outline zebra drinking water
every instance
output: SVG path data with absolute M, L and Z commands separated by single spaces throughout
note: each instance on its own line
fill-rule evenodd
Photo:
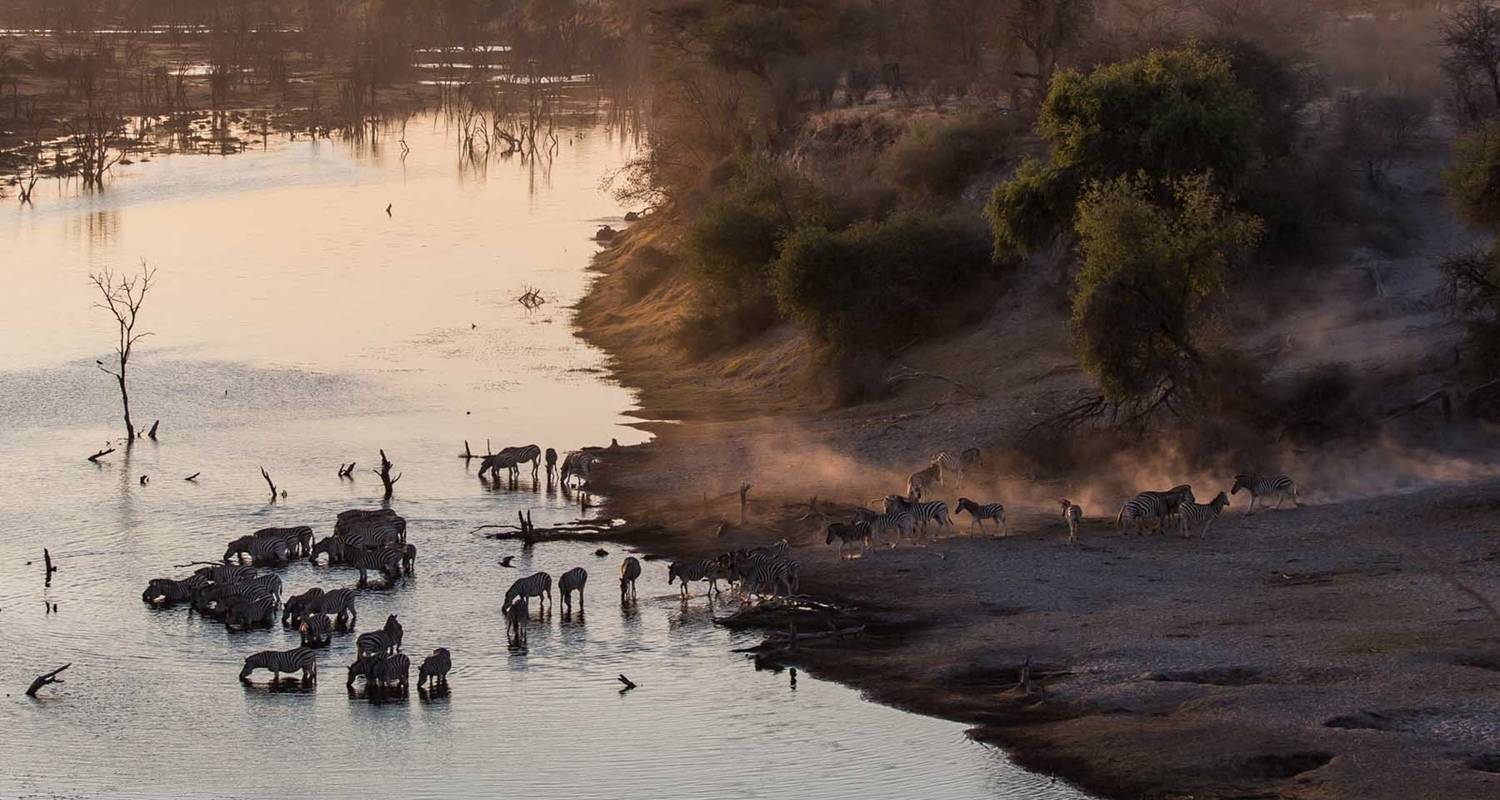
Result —
M 265 669 L 273 673 L 273 681 L 279 679 L 279 674 L 301 672 L 303 681 L 316 683 L 317 671 L 316 656 L 313 650 L 301 647 L 286 651 L 263 651 L 255 653 L 245 659 L 243 668 L 239 676 L 240 681 L 247 682 L 250 674 L 256 669 Z
M 1195 527 L 1199 528 L 1200 535 L 1205 535 L 1219 516 L 1223 508 L 1230 504 L 1229 497 L 1221 490 L 1210 503 L 1201 504 L 1191 501 L 1184 501 L 1179 506 L 1180 527 L 1184 537 L 1191 536 L 1190 530 Z
M 582 613 L 584 602 L 584 589 L 588 576 L 587 571 L 581 567 L 575 567 L 563 573 L 558 580 L 558 588 L 564 598 L 565 606 L 565 613 L 571 613 L 571 595 L 572 591 L 577 591 L 580 608 Z
M 622 604 L 626 602 L 628 589 L 628 596 L 632 598 L 636 597 L 636 582 L 642 572 L 641 564 L 638 559 L 633 556 L 626 557 L 620 567 L 620 588 Z
M 993 520 L 996 524 L 1002 535 L 1008 535 L 1008 530 L 1005 518 L 1005 510 L 1003 504 L 999 503 L 980 504 L 973 500 L 965 497 L 958 498 L 955 514 L 967 512 L 971 514 L 971 528 L 977 524 L 983 532 L 983 520 Z
M 545 595 L 545 605 L 551 605 L 552 599 L 552 578 L 548 572 L 538 572 L 516 580 L 507 591 L 501 608 L 508 608 L 517 597 L 539 597 L 539 616 L 542 611 L 544 604 L 541 600 Z
M 1241 474 L 1235 476 L 1230 494 L 1236 494 L 1243 488 L 1251 494 L 1251 501 L 1246 512 L 1247 516 L 1253 514 L 1256 503 L 1263 496 L 1277 495 L 1278 499 L 1276 507 L 1278 510 L 1289 495 L 1296 505 L 1300 507 L 1297 484 L 1288 475 L 1280 475 L 1272 477 L 1260 477 Z
M 230 630 L 246 630 L 252 627 L 271 627 L 274 621 L 276 601 L 271 595 L 262 595 L 255 597 L 246 598 L 229 606 L 224 620 L 226 628 Z
M 518 595 L 503 608 L 503 614 L 506 620 L 508 642 L 511 647 L 524 649 L 526 645 L 526 629 L 529 622 L 528 596 L 524 595 Z
M 384 691 L 394 689 L 402 693 L 408 692 L 410 660 L 405 654 L 397 653 L 378 659 L 366 675 L 366 684 L 367 690 L 372 688 L 379 691 Z
M 326 614 L 318 614 L 305 617 L 299 625 L 299 632 L 303 647 L 314 648 L 327 647 L 331 641 L 332 633 L 332 622 Z
M 318 596 L 305 601 L 301 611 L 303 615 L 320 613 L 329 615 L 337 625 L 342 626 L 347 630 L 355 625 L 357 621 L 354 589 L 341 588 L 328 591 Z M 294 623 L 300 621 L 294 615 Z
M 381 629 L 364 633 L 358 637 L 356 645 L 357 656 L 382 656 L 387 655 L 394 651 L 395 645 L 391 637 L 385 630 Z

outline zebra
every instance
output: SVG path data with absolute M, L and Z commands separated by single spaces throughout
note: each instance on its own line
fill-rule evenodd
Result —
M 1153 491 L 1141 492 L 1123 505 L 1117 516 L 1116 527 L 1124 531 L 1128 525 L 1139 532 L 1142 525 L 1148 522 L 1154 527 L 1165 526 L 1169 517 L 1176 514 L 1182 501 L 1196 502 L 1190 486 L 1183 484 L 1166 491 Z
M 547 479 L 549 485 L 553 481 L 557 468 L 558 455 L 555 449 L 550 447 L 545 450 L 545 460 Z
M 940 452 L 933 456 L 930 464 L 939 467 L 940 477 L 939 483 L 947 486 L 949 473 L 955 473 L 957 477 L 955 488 L 961 490 L 965 477 L 966 472 L 979 465 L 981 451 L 976 446 L 963 450 L 957 458 L 947 452 Z
M 620 591 L 622 604 L 626 602 L 627 596 L 634 598 L 636 594 L 636 581 L 642 573 L 642 568 L 639 560 L 633 556 L 626 557 L 620 567 Z
M 307 601 L 303 609 L 304 614 L 322 613 L 334 618 L 335 623 L 349 629 L 357 623 L 357 612 L 355 606 L 355 591 L 345 587 L 328 591 L 317 597 Z
M 377 660 L 372 669 L 366 674 L 367 689 L 372 688 L 383 691 L 389 689 L 395 689 L 404 694 L 408 689 L 410 661 L 408 656 L 398 653 Z
M 526 629 L 529 622 L 529 604 L 528 597 L 522 593 L 507 605 L 503 607 L 503 612 L 507 625 L 507 637 L 509 645 L 514 648 L 524 649 L 526 645 Z
M 305 555 L 312 545 L 313 532 L 310 526 L 294 526 L 282 528 L 272 527 L 258 530 L 251 535 L 257 539 L 272 539 L 286 541 L 291 549 L 294 556 Z
M 566 486 L 570 478 L 577 478 L 580 488 L 586 488 L 593 468 L 598 459 L 597 455 L 591 452 L 583 451 L 575 451 L 567 454 L 564 458 L 560 472 L 560 482 Z
M 450 652 L 445 648 L 436 648 L 431 655 L 424 659 L 419 668 L 419 679 L 417 684 L 419 689 L 430 679 L 432 679 L 434 687 L 447 686 L 447 676 L 452 666 Z
M 229 606 L 224 621 L 226 627 L 230 630 L 245 630 L 252 627 L 272 627 L 277 603 L 275 599 L 267 594 L 254 597 L 248 597 Z
M 918 500 L 912 500 L 896 495 L 890 495 L 885 498 L 885 513 L 891 513 L 901 511 L 910 511 L 913 515 L 917 524 L 925 531 L 929 522 L 935 522 L 942 527 L 952 527 L 946 502 L 938 501 L 925 502 Z
M 518 470 L 519 464 L 530 463 L 532 472 L 533 483 L 537 482 L 541 464 L 542 450 L 534 444 L 510 449 Z
M 342 563 L 346 560 L 347 548 L 343 540 L 335 536 L 330 536 L 319 541 L 311 548 L 309 556 L 309 563 L 316 565 L 320 555 L 326 554 L 330 565 Z
M 317 679 L 316 653 L 302 646 L 286 651 L 276 651 L 268 650 L 255 653 L 246 658 L 238 680 L 248 683 L 248 676 L 256 669 L 265 669 L 273 673 L 273 681 L 279 680 L 279 674 L 301 672 L 303 681 L 315 684 Z
M 1280 475 L 1273 477 L 1259 477 L 1240 474 L 1234 476 L 1234 483 L 1230 493 L 1235 495 L 1243 488 L 1251 494 L 1251 501 L 1246 512 L 1247 516 L 1253 514 L 1256 503 L 1262 495 L 1268 496 L 1274 493 L 1278 496 L 1277 510 L 1290 494 L 1295 506 L 1301 507 L 1297 484 L 1288 475 Z
M 324 590 L 317 586 L 302 593 L 288 598 L 283 605 L 282 623 L 285 628 L 300 624 L 308 606 L 317 601 L 324 595 Z
M 1004 505 L 999 503 L 980 504 L 973 500 L 965 497 L 960 497 L 957 502 L 957 513 L 969 512 L 971 516 L 971 528 L 977 524 L 983 531 L 983 521 L 987 519 L 995 521 L 1002 535 L 1008 535 L 1008 529 L 1006 523 Z
M 406 520 L 391 509 L 382 509 L 354 509 L 341 512 L 336 517 L 334 536 L 342 539 L 353 533 L 358 532 L 385 529 L 394 530 L 399 544 L 405 545 Z
M 915 515 L 906 509 L 883 513 L 869 512 L 865 514 L 857 514 L 858 521 L 867 523 L 870 527 L 872 542 L 879 543 L 889 534 L 890 538 L 888 547 L 895 548 L 901 539 L 914 537 L 916 521 Z
M 485 456 L 481 461 L 478 474 L 482 482 L 487 471 L 493 479 L 498 482 L 500 469 L 505 469 L 513 478 L 518 470 L 518 463 L 513 453 L 502 450 L 502 453 Z
M 315 648 L 328 646 L 331 640 L 332 630 L 332 623 L 326 614 L 320 614 L 306 616 L 299 626 L 299 631 L 303 647 Z
M 394 646 L 395 651 L 400 652 L 404 634 L 403 626 L 399 622 L 396 615 L 390 614 L 383 628 L 384 631 Z
M 545 595 L 545 605 L 552 605 L 552 577 L 546 572 L 538 572 L 516 580 L 507 591 L 501 608 L 508 608 L 517 597 L 539 597 L 539 615 L 542 613 L 544 603 L 540 599 Z
M 1214 499 L 1205 505 L 1190 501 L 1184 501 L 1179 507 L 1180 528 L 1185 538 L 1190 536 L 1190 529 L 1198 526 L 1200 535 L 1206 535 L 1219 516 L 1223 508 L 1229 505 L 1229 497 L 1221 490 Z
M 233 583 L 255 578 L 258 572 L 253 567 L 236 564 L 226 564 L 206 566 L 195 571 L 194 575 L 203 578 L 216 584 Z
M 565 604 L 565 613 L 571 613 L 570 595 L 573 591 L 577 590 L 581 613 L 584 605 L 584 589 L 588 576 L 587 571 L 581 567 L 575 567 L 563 573 L 558 580 L 558 591 L 563 595 Z
M 1062 510 L 1062 515 L 1067 524 L 1069 531 L 1068 541 L 1071 543 L 1075 542 L 1077 533 L 1082 517 L 1082 510 L 1081 506 L 1073 504 L 1067 499 L 1058 499 Z
M 699 559 L 697 560 L 672 562 L 669 566 L 669 586 L 676 580 L 681 580 L 681 596 L 684 601 L 690 596 L 688 582 L 706 581 L 710 583 L 711 594 L 721 594 L 716 582 L 724 577 L 721 565 L 716 561 L 709 559 Z
M 352 687 L 356 678 L 363 676 L 368 682 L 376 664 L 384 657 L 377 655 L 358 655 L 353 663 L 349 665 L 347 674 L 346 687 Z
M 934 487 L 942 484 L 942 469 L 940 465 L 934 464 L 910 475 L 907 487 L 907 497 L 912 500 L 920 500 L 924 492 Z
M 827 533 L 826 544 L 832 545 L 836 538 L 839 542 L 839 556 L 841 560 L 846 558 L 846 549 L 852 544 L 858 542 L 861 555 L 868 551 L 871 544 L 871 526 L 868 522 L 840 523 L 835 522 L 827 526 Z
M 417 552 L 415 545 L 408 543 L 402 549 L 402 569 L 406 575 L 410 575 L 414 573 L 415 564 Z
M 349 550 L 356 549 L 376 550 L 386 548 L 394 548 L 399 550 L 405 548 L 404 539 L 394 526 L 378 526 L 353 531 L 339 538 L 344 547 L 346 555 Z
M 759 558 L 736 567 L 735 577 L 739 578 L 742 590 L 751 593 L 788 597 L 796 592 L 800 564 L 794 560 L 775 558 Z
M 396 548 L 386 548 L 379 550 L 367 550 L 354 547 L 346 552 L 346 564 L 359 570 L 360 575 L 358 584 L 361 588 L 367 584 L 367 572 L 372 569 L 379 570 L 386 579 L 389 585 L 402 576 L 402 551 Z
M 272 596 L 279 603 L 281 599 L 283 584 L 281 579 L 276 575 L 267 573 L 236 584 L 248 593 L 263 593 Z
M 170 605 L 190 600 L 193 594 L 193 586 L 186 580 L 180 581 L 168 578 L 158 578 L 149 580 L 147 588 L 142 592 L 142 601 L 151 605 Z
M 361 634 L 356 641 L 356 651 L 357 657 L 370 656 L 385 656 L 394 652 L 395 644 L 386 630 L 381 629 Z

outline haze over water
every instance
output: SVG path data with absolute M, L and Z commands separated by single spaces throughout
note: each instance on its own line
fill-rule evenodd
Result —
M 550 166 L 495 160 L 485 170 L 463 165 L 442 116 L 424 116 L 406 125 L 407 159 L 388 131 L 379 148 L 298 138 L 230 157 L 166 156 L 119 168 L 103 194 L 78 196 L 70 185 L 39 191 L 35 207 L 0 206 L 0 273 L 8 302 L 0 326 L 0 500 L 7 527 L 0 556 L 0 796 L 164 797 L 355 796 L 793 797 L 932 798 L 1076 796 L 964 737 L 962 726 L 872 705 L 840 685 L 758 671 L 729 649 L 756 641 L 715 627 L 702 597 L 682 607 L 660 561 L 647 563 L 636 608 L 620 608 L 614 574 L 626 546 L 556 543 L 529 550 L 471 532 L 532 509 L 538 526 L 577 518 L 578 506 L 523 479 L 519 491 L 485 489 L 457 454 L 462 448 L 534 443 L 560 450 L 643 438 L 627 424 L 632 396 L 603 372 L 604 357 L 573 337 L 568 307 L 585 289 L 595 227 L 620 223 L 623 211 L 599 184 L 633 153 L 634 142 L 593 122 L 565 131 Z M 138 600 L 148 578 L 188 574 L 187 563 L 218 558 L 228 540 L 265 526 L 307 524 L 326 536 L 338 510 L 378 505 L 377 448 L 384 448 L 402 475 L 394 502 L 419 550 L 416 576 L 392 589 L 359 594 L 360 631 L 399 613 L 414 662 L 438 645 L 453 651 L 452 696 L 374 704 L 343 689 L 354 636 L 341 633 L 320 657 L 320 683 L 313 692 L 269 691 L 265 672 L 248 689 L 234 680 L 246 653 L 295 646 L 295 634 L 280 629 L 234 634 L 183 609 L 151 610 Z M 162 419 L 160 443 L 140 442 L 93 465 L 83 459 L 122 434 L 115 386 L 92 362 L 109 354 L 115 332 L 86 279 L 91 270 L 133 271 L 142 258 L 159 272 L 141 316 L 147 337 L 130 366 L 136 424 Z M 540 568 L 556 574 L 579 563 L 591 571 L 585 618 L 532 623 L 529 653 L 508 652 L 497 605 L 510 580 Z M 287 593 L 353 584 L 357 573 L 299 563 L 280 571 Z M 71 661 L 72 668 L 36 702 L 21 694 L 34 675 Z M 258 468 L 265 467 L 289 496 L 271 504 Z M 42 586 L 42 547 L 61 565 L 50 587 Z M 535 287 L 549 302 L 529 313 L 515 299 Z M 641 685 L 628 695 L 616 693 L 619 672 Z M 336 478 L 338 465 L 360 462 L 352 482 Z M 517 571 L 498 566 L 500 556 L 517 555 Z

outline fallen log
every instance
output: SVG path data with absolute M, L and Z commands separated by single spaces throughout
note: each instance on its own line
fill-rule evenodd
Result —
M 115 452 L 115 448 L 112 446 L 107 446 L 106 448 L 95 453 L 87 459 L 89 462 L 98 463 L 98 460 L 104 456 Z
M 63 679 L 57 678 L 56 676 L 71 666 L 70 662 L 50 672 L 39 676 L 32 682 L 26 691 L 26 695 L 30 697 L 35 698 L 39 690 L 46 685 L 54 683 L 63 683 Z

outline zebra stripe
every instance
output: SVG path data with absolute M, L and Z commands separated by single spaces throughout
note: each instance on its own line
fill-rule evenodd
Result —
M 359 587 L 367 584 L 368 570 L 379 570 L 389 583 L 402 576 L 402 566 L 403 554 L 399 549 L 389 548 L 378 550 L 367 550 L 360 548 L 351 548 L 345 552 L 345 564 L 359 570 Z
M 142 601 L 152 605 L 170 605 L 190 600 L 193 594 L 193 586 L 186 580 L 181 581 L 168 578 L 157 578 L 149 581 L 147 587 L 142 594 Z
M 273 680 L 279 678 L 279 674 L 301 672 L 303 680 L 316 683 L 317 672 L 316 655 L 312 650 L 302 647 L 298 647 L 287 651 L 261 651 L 247 657 L 239 677 L 240 681 L 247 681 L 249 675 L 256 669 L 265 669 L 273 673 Z
M 506 592 L 502 608 L 507 608 L 518 597 L 536 597 L 540 598 L 545 595 L 547 604 L 551 604 L 552 580 L 550 574 L 542 571 L 516 580 Z M 539 614 L 542 607 L 539 603 Z
M 574 567 L 560 575 L 558 581 L 558 588 L 564 599 L 566 609 L 571 610 L 570 593 L 577 591 L 581 611 L 584 604 L 584 590 L 588 576 L 587 571 L 581 567 Z
M 636 581 L 642 573 L 641 564 L 637 558 L 630 556 L 623 561 L 620 567 L 620 581 L 621 601 L 625 602 L 628 592 L 631 597 L 635 596 L 636 590 Z
M 256 597 L 251 597 L 229 606 L 225 618 L 225 626 L 230 630 L 243 630 L 253 627 L 270 627 L 273 623 L 275 614 L 276 600 L 267 594 Z
M 357 623 L 357 612 L 355 606 L 355 591 L 347 588 L 341 588 L 328 591 L 307 603 L 304 610 L 304 614 L 322 613 L 334 618 L 335 622 L 344 625 L 347 629 Z
M 878 544 L 888 537 L 890 540 L 888 546 L 895 547 L 901 538 L 913 538 L 916 521 L 914 514 L 909 511 L 902 510 L 878 514 L 870 512 L 866 515 L 860 515 L 861 519 L 870 526 L 872 542 Z
M 330 565 L 338 564 L 344 562 L 346 557 L 346 547 L 344 541 L 335 536 L 330 536 L 319 541 L 312 547 L 309 557 L 309 562 L 316 565 L 320 555 L 326 554 Z
M 833 523 L 826 527 L 827 535 L 826 544 L 832 545 L 836 538 L 839 542 L 839 555 L 841 560 L 846 557 L 846 549 L 852 544 L 858 542 L 862 554 L 869 549 L 871 542 L 871 526 L 865 522 Z
M 419 668 L 419 675 L 418 686 L 420 689 L 430 677 L 436 685 L 445 685 L 447 681 L 447 676 L 452 666 L 450 652 L 445 648 L 436 648 L 431 655 L 424 659 Z
M 389 654 L 394 650 L 395 645 L 388 633 L 384 629 L 362 633 L 356 640 L 357 656 L 377 655 L 382 656 Z
M 1251 494 L 1251 501 L 1246 512 L 1247 516 L 1253 513 L 1257 501 L 1263 496 L 1274 494 L 1278 496 L 1277 508 L 1279 509 L 1289 495 L 1292 498 L 1295 506 L 1301 506 L 1297 484 L 1288 475 L 1280 475 L 1273 477 L 1259 477 L 1241 474 L 1236 476 L 1230 494 L 1236 494 L 1243 488 Z
M 526 644 L 526 627 L 529 622 L 529 601 L 525 594 L 517 596 L 501 609 L 507 624 L 507 637 L 509 645 L 513 647 L 524 648 Z
M 983 531 L 983 520 L 994 520 L 1002 534 L 1008 533 L 1005 516 L 1005 510 L 1002 503 L 980 504 L 970 498 L 960 497 L 957 503 L 957 513 L 969 512 L 971 516 L 971 528 L 977 524 Z
M 403 692 L 408 689 L 410 662 L 409 656 L 398 653 L 379 660 L 367 676 L 367 689 L 373 681 L 377 688 L 384 689 L 396 688 Z
M 773 596 L 787 597 L 795 593 L 797 586 L 797 577 L 801 566 L 798 562 L 786 559 L 768 559 L 764 558 L 755 560 L 736 568 L 735 575 L 739 580 L 742 591 L 755 594 L 769 594 Z
M 934 522 L 943 527 L 951 527 L 947 504 L 941 501 L 934 501 L 926 502 L 904 498 L 898 495 L 889 495 L 885 500 L 885 509 L 886 513 L 905 511 L 911 512 L 917 524 L 925 531 L 928 522 Z
M 1199 528 L 1200 535 L 1205 535 L 1219 516 L 1223 508 L 1229 505 L 1229 498 L 1222 490 L 1210 503 L 1200 504 L 1190 501 L 1185 501 L 1180 504 L 1179 509 L 1180 528 L 1185 537 L 1190 536 L 1190 530 L 1195 527 Z
M 367 531 L 389 529 L 395 531 L 400 544 L 405 544 L 406 520 L 391 509 L 353 509 L 338 513 L 333 536 L 343 539 L 351 533 Z
M 322 613 L 306 617 L 299 625 L 299 631 L 303 647 L 325 647 L 330 643 L 332 635 L 332 622 L 328 616 Z
M 1182 502 L 1195 502 L 1196 500 L 1189 485 L 1181 485 L 1166 491 L 1151 491 L 1143 492 L 1126 502 L 1117 515 L 1117 528 L 1124 530 L 1128 525 L 1138 532 L 1143 524 L 1150 523 L 1152 527 L 1161 527 L 1167 524 L 1169 517 L 1176 514 Z

